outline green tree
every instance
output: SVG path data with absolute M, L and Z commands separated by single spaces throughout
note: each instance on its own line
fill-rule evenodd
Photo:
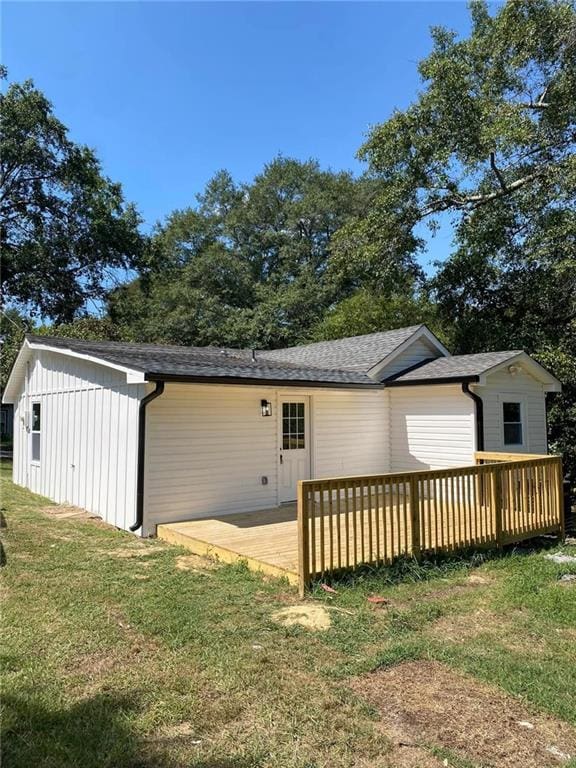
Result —
M 199 197 L 197 207 L 174 212 L 154 232 L 146 258 L 146 269 L 135 283 L 112 293 L 109 300 L 110 317 L 144 339 L 194 344 L 231 344 L 243 346 L 271 346 L 293 343 L 306 337 L 328 308 L 351 291 L 351 285 L 329 270 L 330 250 L 333 235 L 350 217 L 359 213 L 367 200 L 362 185 L 349 174 L 323 171 L 315 161 L 304 162 L 278 157 L 248 184 L 237 184 L 226 171 L 216 174 Z
M 471 3 L 471 35 L 463 40 L 445 28 L 432 29 L 433 51 L 418 65 L 424 86 L 415 103 L 374 128 L 360 152 L 377 191 L 368 214 L 346 224 L 334 240 L 335 258 L 362 273 L 385 273 L 406 254 L 417 254 L 422 247 L 422 227 L 452 226 L 455 247 L 429 286 L 437 303 L 440 324 L 451 329 L 453 351 L 462 352 L 522 347 L 546 363 L 566 385 L 561 406 L 551 410 L 551 436 L 554 444 L 563 448 L 568 468 L 576 480 L 576 456 L 570 435 L 574 435 L 574 323 L 576 316 L 576 10 L 573 0 L 510 0 L 490 15 L 486 2 Z
M 115 270 L 128 268 L 138 264 L 142 249 L 142 239 L 138 230 L 140 219 L 134 207 L 124 202 L 120 185 L 113 183 L 103 175 L 97 158 L 89 148 L 73 143 L 68 137 L 66 127 L 54 116 L 51 102 L 30 82 L 11 83 L 0 97 L 0 204 L 3 301 L 59 322 L 70 321 L 89 299 L 101 299 Z
M 22 344 L 25 334 L 32 331 L 33 327 L 33 323 L 27 318 L 16 310 L 12 308 L 0 313 L 0 331 L 1 349 L 2 353 L 0 356 L 0 391 L 3 391 L 14 361 Z
M 400 294 L 384 295 L 364 289 L 360 289 L 350 297 L 339 302 L 334 308 L 327 312 L 320 322 L 312 329 L 311 337 L 317 340 L 335 339 L 347 336 L 365 334 L 424 323 L 444 341 L 447 341 L 447 334 L 438 319 L 435 305 L 423 294 Z

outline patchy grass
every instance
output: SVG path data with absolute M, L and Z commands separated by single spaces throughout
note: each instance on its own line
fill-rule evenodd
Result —
M 475 742 L 433 727 L 432 715 L 410 732 L 411 745 L 403 746 L 389 716 L 362 686 L 363 675 L 403 669 L 406 664 L 426 664 L 458 677 L 460 687 L 468 685 L 470 701 L 482 701 L 483 718 L 498 730 L 505 701 L 515 716 L 547 723 L 541 734 L 562 733 L 561 757 L 544 751 L 541 766 L 576 766 L 566 755 L 576 721 L 576 587 L 559 587 L 558 576 L 576 569 L 544 559 L 542 550 L 524 550 L 470 560 L 452 559 L 418 565 L 412 562 L 334 582 L 335 595 L 317 588 L 308 601 L 329 611 L 330 627 L 316 632 L 295 624 L 286 627 L 273 618 L 282 609 L 299 604 L 295 591 L 283 582 L 263 579 L 240 566 L 218 566 L 158 541 L 143 541 L 80 516 L 55 515 L 53 503 L 16 487 L 5 477 L 3 495 L 2 661 L 3 689 L 2 747 L 5 764 L 17 768 L 102 768 L 166 768 L 185 765 L 194 768 L 306 768 L 368 766 L 398 768 L 512 765 L 510 756 L 497 762 Z M 407 678 L 407 700 L 414 700 L 416 683 Z M 394 712 L 401 718 L 403 699 L 400 695 Z M 379 596 L 386 602 L 370 603 L 369 596 Z M 448 710 L 460 703 L 447 699 Z

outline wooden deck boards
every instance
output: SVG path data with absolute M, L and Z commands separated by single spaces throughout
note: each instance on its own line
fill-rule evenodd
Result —
M 206 556 L 213 556 L 225 562 L 232 562 L 246 560 L 250 568 L 274 576 L 284 576 L 292 583 L 298 583 L 298 564 L 296 510 L 296 504 L 289 504 L 280 507 L 253 512 L 219 516 L 188 521 L 158 525 L 158 537 L 185 547 L 194 553 Z
M 561 501 L 561 462 L 559 457 L 543 457 L 448 469 L 371 476 L 301 481 L 299 487 L 300 523 L 296 504 L 237 514 L 212 516 L 194 520 L 158 525 L 158 537 L 183 546 L 199 555 L 216 557 L 228 563 L 244 560 L 251 569 L 275 576 L 280 576 L 299 586 L 301 595 L 314 578 L 342 569 L 353 568 L 366 563 L 387 564 L 399 557 L 506 544 L 546 533 L 563 532 Z M 492 455 L 479 453 L 475 458 L 481 462 Z
M 292 584 L 298 582 L 297 504 L 288 505 L 254 512 L 226 515 L 158 525 L 158 538 L 183 546 L 196 554 L 215 557 L 227 563 L 245 560 L 250 568 L 274 576 L 286 577 Z M 397 557 L 411 552 L 410 507 L 407 503 L 407 527 L 401 519 L 393 526 L 383 524 L 385 513 L 382 507 L 369 511 L 351 510 L 348 519 L 340 515 L 339 559 L 336 545 L 331 560 L 340 568 L 352 567 L 359 562 L 390 562 Z M 327 569 L 328 554 L 322 544 L 327 541 L 330 520 L 328 516 L 323 519 L 324 532 L 322 536 L 322 520 L 315 519 L 313 572 L 320 573 Z M 453 518 L 458 528 L 458 512 L 455 511 L 444 530 L 449 532 L 454 549 L 468 545 L 464 530 L 453 531 Z M 445 547 L 431 535 L 430 540 L 422 541 L 422 550 L 435 551 Z M 333 518 L 332 525 L 337 526 L 337 519 Z M 485 540 L 493 538 L 489 534 Z

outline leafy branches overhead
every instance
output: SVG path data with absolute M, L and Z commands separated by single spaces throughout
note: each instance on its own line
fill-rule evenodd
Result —
M 314 161 L 303 162 L 278 156 L 250 184 L 237 184 L 226 171 L 216 174 L 199 197 L 197 207 L 175 212 L 153 233 L 147 259 L 147 270 L 142 278 L 127 288 L 112 292 L 108 310 L 115 321 L 138 332 L 144 338 L 189 343 L 269 346 L 296 342 L 306 337 L 328 309 L 352 290 L 349 284 L 329 268 L 331 244 L 334 233 L 352 217 L 358 215 L 366 208 L 367 196 L 363 182 L 355 180 L 349 173 L 325 171 Z
M 456 219 L 473 216 L 479 208 L 503 205 L 523 190 L 534 190 L 551 203 L 568 176 L 574 174 L 576 135 L 576 20 L 573 2 L 551 2 L 547 0 L 510 0 L 492 17 L 485 3 L 477 1 L 471 4 L 472 32 L 469 38 L 460 41 L 452 31 L 441 28 L 433 29 L 433 52 L 418 65 L 425 89 L 414 104 L 373 129 L 358 155 L 366 162 L 379 190 L 370 213 L 339 233 L 338 240 L 349 257 L 349 243 L 360 245 L 355 258 L 361 261 L 374 247 L 378 230 L 386 235 L 381 240 L 381 253 L 416 252 L 422 244 L 414 235 L 414 227 L 423 220 L 433 229 L 445 212 Z
M 133 206 L 124 204 L 121 187 L 103 176 L 98 160 L 90 149 L 73 143 L 68 137 L 66 128 L 53 114 L 52 105 L 30 80 L 23 83 L 12 83 L 0 97 L 1 134 L 0 139 L 0 195 L 1 243 L 3 263 L 3 295 L 5 301 L 59 321 L 71 320 L 88 299 L 103 297 L 110 270 L 135 266 L 141 253 L 142 240 L 138 230 L 139 218 Z
M 513 194 L 524 187 L 551 184 L 573 163 L 576 138 L 576 106 L 573 96 L 576 91 L 576 26 L 573 4 L 543 0 L 511 1 L 493 18 L 483 2 L 472 3 L 472 35 L 460 42 L 453 33 L 441 28 L 433 29 L 434 51 L 418 66 L 426 88 L 414 105 L 374 130 L 359 153 L 387 186 L 399 183 L 414 194 L 407 204 L 415 204 L 413 215 L 420 218 L 447 210 L 467 212 Z
M 574 324 L 576 320 L 576 8 L 573 0 L 510 0 L 490 16 L 486 2 L 471 3 L 471 35 L 463 40 L 444 28 L 433 29 L 433 52 L 418 65 L 424 88 L 414 103 L 371 131 L 358 156 L 367 162 L 373 202 L 364 214 L 348 221 L 333 239 L 334 263 L 369 286 L 423 248 L 422 227 L 452 226 L 453 248 L 428 284 L 440 324 L 449 329 L 455 353 L 521 347 L 544 360 L 566 385 L 561 407 L 554 408 L 549 419 L 554 442 L 565 452 L 567 465 L 576 479 L 576 455 L 570 437 L 574 431 L 574 370 L 566 360 L 574 355 Z M 336 309 L 336 317 L 354 307 L 345 304 Z

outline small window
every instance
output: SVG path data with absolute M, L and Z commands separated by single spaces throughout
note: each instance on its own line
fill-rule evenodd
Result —
M 31 459 L 35 462 L 40 462 L 40 451 L 41 429 L 41 403 L 33 403 L 32 406 L 31 433 Z
M 514 446 L 523 445 L 522 407 L 520 402 L 503 402 L 503 421 L 504 445 L 509 446 Z
M 305 408 L 304 403 L 283 403 L 282 412 L 282 449 L 286 450 L 305 449 Z

